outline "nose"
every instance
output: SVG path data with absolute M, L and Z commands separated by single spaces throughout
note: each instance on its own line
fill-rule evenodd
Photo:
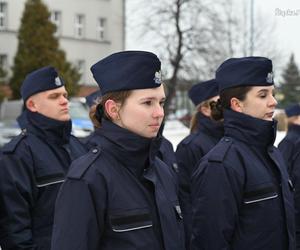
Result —
M 153 112 L 153 117 L 156 118 L 163 118 L 164 116 L 164 110 L 162 106 L 160 105 L 159 105 L 156 107 L 155 108 Z
M 68 97 L 66 97 L 62 95 L 60 99 L 60 103 L 63 105 L 70 103 L 69 102 L 67 98 Z
M 272 106 L 276 107 L 278 103 L 275 97 L 273 96 L 272 95 L 269 105 Z

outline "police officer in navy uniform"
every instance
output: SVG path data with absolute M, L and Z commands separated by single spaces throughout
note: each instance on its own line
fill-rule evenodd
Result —
M 138 51 L 126 51 L 113 54 L 99 61 L 90 68 L 102 92 L 101 103 L 97 105 L 96 116 L 101 127 L 95 130 L 93 141 L 98 144 L 81 158 L 73 162 L 71 169 L 57 199 L 55 215 L 55 222 L 52 241 L 52 250 L 97 250 L 114 249 L 175 250 L 184 249 L 184 236 L 182 218 L 177 195 L 176 181 L 170 168 L 156 156 L 160 143 L 159 129 L 164 117 L 163 108 L 165 95 L 161 79 L 161 64 L 157 56 L 150 52 Z
M 59 188 L 64 179 L 72 160 L 87 152 L 75 137 L 71 136 L 71 122 L 68 110 L 68 100 L 63 81 L 53 67 L 48 66 L 37 70 L 27 75 L 21 87 L 21 93 L 26 110 L 23 114 L 21 123 L 25 128 L 20 135 L 3 147 L 0 159 L 0 194 L 1 202 L 0 229 L 0 244 L 3 250 L 31 249 L 42 250 L 50 249 L 52 229 L 54 214 L 54 205 Z
M 288 130 L 286 135 L 283 139 L 279 144 L 278 147 L 287 163 L 289 172 L 291 175 L 291 167 L 293 160 L 293 159 L 296 155 L 296 152 L 297 148 L 295 147 L 296 142 L 300 139 L 300 105 L 298 104 L 293 104 L 284 109 L 287 117 L 288 126 Z
M 273 146 L 276 133 L 276 122 L 272 119 L 277 102 L 274 97 L 273 77 L 271 60 L 263 57 L 246 57 L 242 58 L 231 58 L 222 63 L 215 74 L 220 90 L 220 98 L 213 112 L 213 116 L 224 117 L 224 136 L 216 146 L 200 160 L 200 164 L 195 171 L 192 180 L 193 224 L 192 228 L 191 249 L 203 249 L 218 250 L 222 249 L 241 250 L 281 250 L 286 249 L 295 250 L 295 223 L 293 197 L 293 188 L 286 170 L 286 166 L 279 150 Z
M 190 237 L 192 223 L 191 218 L 191 177 L 197 165 L 196 164 L 212 147 L 216 145 L 223 135 L 223 126 L 222 122 L 212 119 L 211 114 L 211 105 L 216 102 L 219 97 L 218 94 L 218 86 L 216 80 L 214 79 L 196 84 L 189 90 L 188 95 L 195 106 L 197 110 L 191 121 L 191 134 L 182 140 L 177 147 L 176 154 L 179 172 L 178 176 L 180 188 L 180 199 L 184 220 L 186 238 L 186 242 L 188 245 Z

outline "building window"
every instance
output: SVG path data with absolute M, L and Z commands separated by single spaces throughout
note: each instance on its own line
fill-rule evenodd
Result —
M 76 63 L 78 71 L 81 75 L 81 82 L 85 82 L 85 60 L 78 59 Z
M 6 28 L 7 26 L 7 3 L 3 2 L 0 2 L 0 30 L 2 30 Z
M 85 20 L 83 19 L 85 19 L 84 15 L 80 14 L 75 16 L 75 37 L 79 38 L 83 38 L 84 36 L 84 26 L 85 26 L 84 24 Z
M 51 19 L 52 23 L 54 23 L 56 26 L 56 30 L 55 35 L 57 35 L 57 36 L 61 34 L 61 24 L 62 24 L 61 20 L 61 16 L 62 16 L 60 11 L 52 11 L 51 15 Z
M 107 30 L 106 32 L 107 20 L 104 18 L 98 18 L 97 25 L 97 39 L 100 40 L 105 40 L 106 38 L 106 34 Z

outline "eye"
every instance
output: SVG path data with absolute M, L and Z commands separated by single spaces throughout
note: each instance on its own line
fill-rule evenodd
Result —
M 53 94 L 48 97 L 51 99 L 57 99 L 58 97 L 58 95 L 57 94 Z
M 161 101 L 160 104 L 161 107 L 164 107 L 165 103 L 165 101 Z
M 148 101 L 143 102 L 143 104 L 148 105 L 146 106 L 151 106 L 152 102 L 150 100 Z
M 267 97 L 267 93 L 262 91 L 262 92 L 259 93 L 258 97 L 262 99 L 266 98 Z

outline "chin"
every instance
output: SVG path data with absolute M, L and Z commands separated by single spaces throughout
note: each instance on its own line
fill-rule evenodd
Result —
M 149 133 L 142 135 L 143 137 L 150 138 L 155 138 L 157 136 L 157 132 L 153 133 Z
M 269 121 L 273 121 L 273 117 L 269 118 L 263 118 L 263 120 Z
M 68 116 L 64 116 L 57 119 L 57 120 L 65 122 L 65 121 L 69 121 L 71 118 L 69 115 Z

